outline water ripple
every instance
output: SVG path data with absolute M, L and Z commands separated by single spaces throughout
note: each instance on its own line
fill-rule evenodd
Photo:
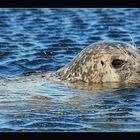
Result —
M 140 9 L 136 8 L 132 9 L 126 8 L 117 9 L 113 8 L 66 8 L 59 8 L 15 9 L 2 8 L 0 11 L 0 73 L 1 80 L 0 87 L 0 131 L 18 131 L 22 132 L 29 131 L 91 131 L 140 131 L 140 102 L 140 88 L 126 88 L 124 89 L 105 92 L 95 92 L 69 88 L 57 83 L 52 83 L 48 81 L 35 78 L 18 81 L 16 78 L 22 76 L 22 77 L 30 75 L 32 73 L 53 71 L 63 66 L 67 63 L 83 49 L 92 43 L 105 40 L 114 40 L 125 41 L 132 44 L 132 40 L 129 34 L 132 35 L 138 49 L 140 44 L 139 38 L 140 22 L 139 14 Z M 12 77 L 16 80 L 12 81 L 10 79 L 5 81 L 2 77 Z

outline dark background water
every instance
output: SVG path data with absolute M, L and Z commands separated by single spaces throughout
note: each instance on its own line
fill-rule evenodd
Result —
M 136 46 L 139 49 L 140 41 L 140 9 L 118 8 L 115 9 L 111 8 L 75 8 L 73 9 L 69 8 L 43 9 L 40 8 L 36 9 L 0 9 L 0 77 L 19 77 L 29 72 L 43 72 L 54 71 L 65 65 L 67 63 L 84 48 L 94 42 L 111 40 L 124 41 L 133 44 L 134 41 Z M 84 91 L 76 89 L 71 89 L 60 84 L 48 83 L 44 85 L 44 81 L 13 83 L 3 85 L 3 81 L 1 81 L 0 90 L 0 131 L 140 131 L 140 102 L 140 89 L 138 88 L 117 90 L 112 92 L 102 93 L 95 93 L 91 91 Z

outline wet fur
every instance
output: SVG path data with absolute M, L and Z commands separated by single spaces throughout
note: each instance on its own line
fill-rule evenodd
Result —
M 127 43 L 121 42 L 100 42 L 92 44 L 86 48 L 80 53 L 68 64 L 64 67 L 60 69 L 56 72 L 59 77 L 64 80 L 64 79 L 73 82 L 80 81 L 88 83 L 96 83 L 113 82 L 134 83 L 139 83 L 140 81 L 139 69 L 140 67 L 140 51 L 133 46 Z M 123 67 L 119 69 L 114 69 L 111 65 L 111 61 L 114 59 L 122 59 L 127 62 L 125 63 Z

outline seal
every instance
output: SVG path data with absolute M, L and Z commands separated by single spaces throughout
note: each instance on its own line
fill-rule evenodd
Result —
M 125 87 L 129 88 L 130 87 L 139 87 L 140 85 L 140 52 L 137 48 L 130 44 L 123 42 L 109 41 L 105 42 L 98 42 L 90 45 L 84 49 L 70 62 L 63 67 L 59 69 L 56 71 L 44 73 L 25 73 L 20 77 L 14 78 L 2 78 L 0 77 L 1 82 L 0 86 L 4 87 L 4 90 L 11 82 L 15 81 L 14 86 L 17 82 L 20 88 L 23 84 L 24 81 L 29 89 L 32 87 L 43 85 L 50 82 L 55 82 L 59 84 L 61 83 L 71 88 L 76 88 L 84 90 L 104 91 L 108 91 L 116 89 L 121 89 Z M 24 85 L 23 88 L 25 88 Z
M 61 79 L 66 80 L 70 82 L 77 82 L 81 81 L 87 83 L 105 83 L 109 82 L 122 83 L 140 83 L 140 52 L 137 48 L 130 44 L 123 42 L 111 41 L 105 42 L 98 42 L 90 45 L 83 50 L 70 62 L 66 65 L 55 72 L 55 75 Z

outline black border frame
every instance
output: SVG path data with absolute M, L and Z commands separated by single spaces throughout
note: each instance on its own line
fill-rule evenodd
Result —
M 0 7 L 3 8 L 48 8 L 52 7 L 55 8 L 88 8 L 86 7 L 95 8 L 120 8 L 128 8 L 126 7 L 133 8 L 139 8 L 140 6 L 140 1 L 138 0 L 0 0 Z M 58 139 L 77 139 L 77 138 L 82 140 L 84 139 L 89 140 L 89 139 L 93 140 L 98 139 L 111 139 L 111 140 L 115 138 L 118 139 L 126 139 L 130 138 L 131 140 L 140 137 L 140 132 L 121 132 L 114 132 L 116 133 L 108 132 L 75 132 L 49 132 L 44 133 L 40 132 L 15 132 L 1 132 L 0 137 L 2 137 L 1 139 L 9 138 L 10 140 L 13 139 L 17 138 L 18 139 L 38 139 L 42 140 L 43 139 L 47 140 Z
M 35 8 L 40 7 L 72 7 L 70 8 L 75 7 L 75 8 L 82 7 L 97 7 L 95 8 L 100 7 L 124 7 L 122 8 L 128 7 L 132 7 L 130 8 L 136 7 L 140 7 L 140 1 L 138 0 L 0 0 L 0 7 L 12 7 L 16 8 L 23 7 L 31 7 Z

